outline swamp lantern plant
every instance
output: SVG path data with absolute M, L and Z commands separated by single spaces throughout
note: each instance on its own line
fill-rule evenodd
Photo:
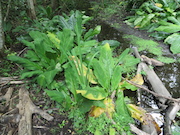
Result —
M 82 84 L 83 81 L 79 81 L 80 87 L 78 87 L 82 89 L 77 89 L 75 90 L 77 95 L 81 95 L 82 97 L 86 99 L 84 104 L 82 105 L 86 105 L 88 100 L 88 102 L 92 102 L 91 106 L 88 106 L 91 108 L 87 111 L 90 117 L 99 118 L 103 113 L 110 120 L 111 126 L 113 121 L 115 120 L 113 119 L 117 119 L 117 125 L 122 124 L 119 119 L 125 119 L 129 118 L 131 121 L 132 119 L 130 115 L 124 102 L 123 93 L 120 89 L 119 91 L 119 85 L 121 81 L 122 71 L 122 65 L 119 65 L 120 60 L 121 61 L 128 55 L 129 49 L 126 49 L 118 58 L 114 58 L 112 55 L 112 51 L 109 44 L 107 42 L 106 44 L 100 47 L 99 53 L 100 53 L 98 58 L 93 58 L 92 63 L 93 64 L 87 67 L 92 67 L 92 69 L 86 68 L 85 64 L 81 63 L 79 59 L 75 56 L 71 57 L 71 59 L 74 63 L 74 68 L 76 68 L 76 78 L 80 78 L 81 77 L 85 78 L 87 83 Z M 115 94 L 114 98 L 110 98 L 113 93 Z M 125 122 L 127 125 L 125 126 L 130 126 Z M 76 80 L 80 80 L 82 79 L 78 79 Z M 98 105 L 96 104 L 99 103 Z

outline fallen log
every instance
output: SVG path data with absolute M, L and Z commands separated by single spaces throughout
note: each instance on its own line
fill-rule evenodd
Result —
M 154 92 L 158 94 L 156 95 L 162 95 L 157 97 L 160 102 L 159 106 L 165 110 L 166 109 L 165 114 L 165 118 L 164 129 L 163 127 L 164 134 L 171 134 L 171 125 L 173 120 L 174 120 L 177 113 L 180 109 L 180 104 L 179 99 L 174 99 L 166 88 L 163 84 L 162 82 L 156 74 L 154 70 L 147 65 L 146 63 L 142 62 L 141 62 L 138 67 L 138 72 L 142 71 L 141 70 L 145 71 L 147 80 L 148 80 L 151 85 Z M 133 49 L 136 57 L 141 59 L 141 61 L 146 60 L 148 60 L 145 62 L 152 64 L 152 59 L 150 59 L 144 56 L 142 58 L 139 54 L 136 47 L 133 48 Z M 169 100 L 171 100 L 172 101 L 168 103 Z M 167 106 L 167 105 L 164 104 L 168 104 L 168 109 Z M 159 62 L 158 65 L 159 67 Z M 155 62 L 157 62 L 156 60 Z
M 166 97 L 172 97 L 171 95 L 162 82 L 157 75 L 153 69 L 149 67 L 146 63 L 142 62 L 140 64 L 139 62 L 138 68 L 138 72 L 144 71 L 146 73 L 146 77 L 150 84 L 151 84 L 153 91 L 155 91 L 157 94 L 162 95 Z M 160 102 L 159 106 L 160 105 L 164 110 L 167 106 L 165 105 L 167 101 L 167 99 L 159 97 L 158 99 Z M 134 53 L 136 57 L 141 59 L 141 61 L 145 60 L 142 58 L 146 57 L 143 55 L 143 57 L 141 57 L 136 47 L 133 48 L 134 52 Z
M 157 94 L 162 95 L 166 97 L 172 97 L 168 90 L 166 88 L 163 84 L 162 82 L 151 67 L 150 69 L 148 65 L 147 67 L 147 64 L 143 63 L 142 61 L 139 65 L 143 72 L 144 71 L 145 71 L 147 80 L 148 80 L 152 87 L 153 91 L 155 91 Z M 159 97 L 158 100 L 159 100 L 161 104 L 158 104 L 162 107 L 165 107 L 166 101 L 167 103 L 167 99 Z
M 180 109 L 180 103 L 174 102 L 170 104 L 166 111 L 165 116 L 165 121 L 163 130 L 164 134 L 172 134 L 171 128 L 172 122 L 175 118 L 177 113 Z

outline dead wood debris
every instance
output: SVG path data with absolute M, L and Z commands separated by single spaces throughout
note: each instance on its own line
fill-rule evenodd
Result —
M 12 111 L 8 108 L 7 110 L 7 107 L 11 107 L 10 102 L 11 104 L 12 94 L 14 89 L 11 87 L 8 88 L 6 94 L 2 96 L 0 96 L 0 101 L 1 101 L 5 100 L 6 102 L 4 106 L 5 106 L 1 112 L 4 112 L 5 108 L 6 108 L 6 111 L 10 111 L 0 115 L 0 123 L 8 125 L 10 123 L 18 123 L 18 134 L 21 135 L 32 135 L 32 115 L 35 113 L 39 114 L 45 119 L 49 121 L 53 121 L 53 117 L 47 113 L 46 112 L 46 111 L 40 109 L 36 106 L 33 103 L 29 96 L 29 92 L 28 91 L 23 84 L 25 82 L 17 79 L 19 78 L 17 77 L 1 77 L 0 80 L 0 90 L 2 90 L 2 87 L 8 84 L 21 84 L 21 88 L 19 90 L 19 102 L 16 106 L 16 109 L 12 109 Z M 13 129 L 8 132 L 9 135 L 12 134 L 15 129 Z M 13 111 L 18 109 L 15 114 L 12 114 Z M 8 127 L 4 128 L 5 129 Z
M 32 114 L 36 113 L 40 114 L 43 118 L 49 121 L 52 121 L 53 119 L 53 117 L 44 111 L 36 107 L 32 102 L 29 96 L 29 92 L 23 87 L 19 90 L 19 105 L 18 103 L 17 108 L 19 108 L 19 113 L 21 116 L 20 122 L 19 123 L 18 134 L 21 135 L 25 134 L 30 135 L 32 135 Z
M 0 87 L 1 87 L 8 84 L 23 84 L 26 82 L 18 79 L 20 78 L 18 76 L 14 76 L 12 77 L 0 77 Z
M 155 59 L 147 57 L 148 56 L 142 55 L 141 56 L 141 60 L 145 62 L 150 65 L 157 66 L 164 66 L 164 63 L 161 62 Z
M 164 134 L 172 134 L 171 131 L 171 125 L 173 120 L 174 120 L 177 113 L 180 109 L 180 98 L 178 99 L 174 99 L 166 88 L 163 84 L 162 82 L 156 74 L 153 69 L 149 68 L 147 64 L 157 66 L 161 66 L 164 65 L 164 64 L 158 61 L 147 57 L 143 55 L 141 57 L 136 47 L 133 47 L 134 55 L 138 58 L 140 58 L 141 62 L 138 66 L 138 72 L 142 71 L 142 70 L 146 73 L 146 77 L 150 84 L 151 84 L 153 92 L 148 89 L 140 85 L 134 83 L 128 80 L 125 80 L 131 84 L 136 86 L 144 90 L 145 90 L 150 93 L 157 97 L 157 98 L 160 102 L 159 106 L 163 108 L 165 110 L 166 108 L 165 114 L 165 118 L 164 129 L 163 127 Z M 168 102 L 168 106 L 166 105 Z M 147 63 L 144 63 L 145 62 Z M 155 62 L 155 65 L 154 64 Z

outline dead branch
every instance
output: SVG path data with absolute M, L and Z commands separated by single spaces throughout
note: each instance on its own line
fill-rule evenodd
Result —
M 5 95 L 0 97 L 0 101 L 5 100 L 6 100 L 6 106 L 7 106 L 9 102 L 12 95 L 13 89 L 12 87 L 9 87 Z
M 18 114 L 11 114 L 9 115 L 4 115 L 1 117 L 0 118 L 0 123 L 3 124 L 14 123 L 18 123 L 20 120 L 20 115 Z
M 148 57 L 144 55 L 141 55 L 142 60 L 148 64 L 150 65 L 157 66 L 163 66 L 165 64 L 159 61 Z
M 135 83 L 131 81 L 124 78 L 122 79 L 124 79 L 129 83 L 135 86 L 144 90 L 149 93 L 153 94 L 155 97 L 159 97 L 167 99 L 175 102 L 180 103 L 180 99 L 179 98 L 177 99 L 169 97 L 164 96 L 156 93 L 141 85 Z
M 151 135 L 137 128 L 135 125 L 131 124 L 130 125 L 131 131 L 137 134 L 138 135 Z
M 22 81 L 18 79 L 20 77 L 16 76 L 13 76 L 15 77 L 1 77 L 0 80 L 0 85 L 1 87 L 8 84 L 23 84 L 28 81 Z

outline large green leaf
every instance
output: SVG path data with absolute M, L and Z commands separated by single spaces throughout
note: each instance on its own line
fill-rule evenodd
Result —
M 32 31 L 28 34 L 35 40 L 33 42 L 34 46 L 34 50 L 37 54 L 38 55 L 44 55 L 46 51 L 47 52 L 50 52 L 55 53 L 55 51 L 51 48 L 54 48 L 54 46 L 52 42 L 52 41 L 49 40 L 48 36 L 44 33 L 37 31 Z
M 123 88 L 128 89 L 134 91 L 138 89 L 137 87 L 125 81 L 123 81 L 120 86 L 120 89 L 125 89 Z
M 154 30 L 158 31 L 161 31 L 169 33 L 172 33 L 180 31 L 180 25 L 172 24 L 170 25 L 164 26 L 160 26 Z
M 165 42 L 169 43 L 171 45 L 170 50 L 175 54 L 180 53 L 180 34 L 176 33 L 173 34 L 169 36 L 165 39 Z
M 148 25 L 149 24 L 150 24 L 151 19 L 156 15 L 154 14 L 148 14 L 143 20 L 141 23 L 140 27 L 142 28 Z
M 116 105 L 116 110 L 117 114 L 124 116 L 128 117 L 126 118 L 130 117 L 130 115 L 128 111 L 127 107 L 124 101 L 124 96 L 123 91 L 120 91 L 117 95 L 117 99 L 115 103 Z
M 91 48 L 92 50 L 92 46 L 93 48 L 96 44 L 97 46 L 97 41 L 95 40 L 88 40 L 90 41 L 81 42 L 82 46 L 76 46 L 71 50 L 73 51 L 71 51 L 73 55 L 79 55 L 86 54 L 92 51 Z
M 35 50 L 35 47 L 33 43 L 26 40 L 22 40 L 22 44 L 23 43 L 31 49 Z
M 67 95 L 64 91 L 60 91 L 50 90 L 52 91 L 48 90 L 45 90 L 45 91 L 50 98 L 55 101 L 59 103 L 65 107 L 65 109 L 70 109 L 72 101 L 69 95 Z
M 60 16 L 59 19 L 60 21 L 59 22 L 61 26 L 62 29 L 72 29 L 72 27 L 71 26 L 63 16 Z
M 47 32 L 49 33 L 47 35 L 52 42 L 58 50 L 59 48 L 60 50 L 60 41 L 54 33 Z
M 39 61 L 40 59 L 37 55 L 33 50 L 28 50 L 26 54 L 23 56 L 25 57 L 32 61 Z
M 105 45 L 107 42 L 109 44 L 111 48 L 114 48 L 119 46 L 120 44 L 121 43 L 115 40 L 104 40 L 100 43 L 103 45 Z
M 41 74 L 37 77 L 37 81 L 40 86 L 45 87 L 49 85 L 53 82 L 55 76 L 58 72 L 58 70 L 57 69 L 53 69 L 55 70 L 47 71 Z
M 60 46 L 58 47 L 60 47 L 61 55 L 60 63 L 62 64 L 63 63 L 66 61 L 68 56 L 67 55 L 70 51 L 74 45 L 73 40 L 74 42 L 74 36 L 72 31 L 68 29 L 63 29 L 63 31 L 58 33 L 57 35 L 58 39 L 62 42 L 60 42 Z
M 75 67 L 74 69 L 72 68 L 65 68 L 65 80 L 68 88 L 72 93 L 74 96 L 76 101 L 76 94 L 77 96 L 76 91 L 78 88 L 78 84 L 79 86 L 78 81 L 78 76 L 77 78 L 78 74 L 79 73 L 75 72 Z
M 37 78 L 37 82 L 41 87 L 45 87 L 46 85 L 46 78 L 44 74 L 40 74 Z
M 31 61 L 27 59 L 16 56 L 8 56 L 8 59 L 14 62 L 17 62 L 18 64 L 22 64 L 26 69 L 31 70 L 40 70 L 43 68 L 41 66 L 36 63 Z
M 56 101 L 57 102 L 62 103 L 60 102 L 64 101 L 64 96 L 61 92 L 53 90 L 49 91 L 51 90 L 45 90 L 45 91 L 51 99 Z
M 128 54 L 130 50 L 131 49 L 127 49 L 125 50 L 124 50 L 118 58 L 116 64 L 114 65 L 121 64 L 123 60 Z
M 98 35 L 101 31 L 101 26 L 99 25 L 95 27 L 97 28 L 93 29 L 95 30 L 91 29 L 84 35 L 84 40 L 89 40 L 96 35 Z
M 145 17 L 146 16 L 139 16 L 139 18 L 138 16 L 134 22 L 134 25 L 137 26 L 139 26 L 142 22 Z
M 177 25 L 180 25 L 180 21 L 173 16 L 169 16 L 168 18 L 167 16 L 167 19 Z
M 110 79 L 109 75 L 108 77 L 104 68 L 104 66 L 102 66 L 102 65 L 99 61 L 98 62 L 95 58 L 93 62 L 94 73 L 98 81 L 101 85 L 103 88 L 108 89 L 109 87 Z
M 103 88 L 99 87 L 88 87 L 82 90 L 76 90 L 77 93 L 81 93 L 81 95 L 88 99 L 93 100 L 101 100 L 107 97 L 108 95 Z
M 121 80 L 121 67 L 120 66 L 116 66 L 114 69 L 111 81 L 111 89 L 112 91 L 116 90 Z
M 27 78 L 31 77 L 35 75 L 39 75 L 43 73 L 43 71 L 39 70 L 34 70 L 36 71 L 32 71 L 26 72 L 21 75 L 21 79 L 23 79 L 27 77 Z
M 78 11 L 76 11 L 75 14 L 76 20 L 76 24 L 74 29 L 76 34 L 76 42 L 79 46 L 80 44 L 81 36 L 83 31 L 82 28 L 82 14 Z
M 107 77 L 108 81 L 109 82 L 112 75 L 113 70 L 114 66 L 114 61 L 112 56 L 112 52 L 109 44 L 107 43 L 101 48 L 100 53 L 99 61 L 103 67 L 108 78 Z

